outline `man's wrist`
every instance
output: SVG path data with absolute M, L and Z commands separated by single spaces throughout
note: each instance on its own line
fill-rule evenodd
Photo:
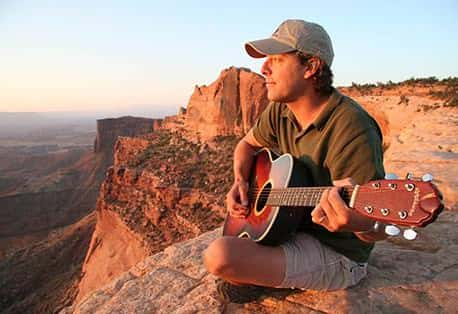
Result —
M 380 222 L 376 221 L 370 229 L 366 230 L 359 231 L 355 231 L 354 233 L 359 235 L 363 235 L 377 233 L 381 230 L 382 226 L 382 224 Z
M 247 182 L 247 178 L 246 180 L 245 177 L 241 174 L 235 174 L 234 177 L 234 181 L 239 183 L 241 182 L 245 182 L 243 183 Z

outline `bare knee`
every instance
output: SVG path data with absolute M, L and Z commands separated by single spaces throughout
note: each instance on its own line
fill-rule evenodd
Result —
M 206 268 L 209 272 L 219 277 L 223 277 L 228 272 L 235 266 L 234 264 L 233 251 L 234 247 L 232 239 L 228 237 L 221 237 L 212 242 L 208 247 L 203 253 L 203 261 Z

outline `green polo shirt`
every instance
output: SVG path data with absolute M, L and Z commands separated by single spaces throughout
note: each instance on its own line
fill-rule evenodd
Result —
M 281 153 L 289 153 L 306 165 L 310 172 L 312 182 L 314 186 L 332 186 L 332 181 L 350 177 L 358 184 L 363 184 L 371 180 L 384 178 L 382 139 L 382 134 L 375 120 L 358 104 L 350 98 L 341 94 L 335 88 L 325 107 L 319 115 L 307 129 L 301 130 L 294 115 L 285 104 L 277 103 L 271 103 L 260 116 L 253 127 L 253 133 L 257 141 L 264 146 L 277 150 Z M 333 233 L 318 225 L 311 223 L 309 218 L 304 224 L 302 230 L 313 235 L 323 243 L 331 247 L 338 252 L 357 262 L 366 262 L 374 245 L 363 241 L 350 232 L 337 232 Z

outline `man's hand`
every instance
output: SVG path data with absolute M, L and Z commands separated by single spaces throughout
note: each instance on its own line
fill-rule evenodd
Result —
M 248 201 L 248 189 L 249 185 L 248 182 L 242 179 L 237 179 L 234 183 L 232 187 L 226 196 L 227 209 L 230 215 L 237 218 L 245 218 L 249 214 Z
M 332 232 L 348 231 L 351 232 L 358 232 L 370 230 L 374 224 L 373 221 L 361 215 L 348 207 L 339 194 L 340 187 L 345 186 L 353 186 L 354 182 L 349 178 L 332 182 L 336 186 L 327 190 L 322 195 L 320 202 L 311 213 L 313 222 L 322 226 Z

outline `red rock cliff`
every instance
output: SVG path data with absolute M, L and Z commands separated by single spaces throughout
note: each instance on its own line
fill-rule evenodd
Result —
M 137 117 L 125 116 L 127 117 L 102 119 L 97 120 L 97 133 L 94 145 L 94 152 L 106 152 L 112 155 L 114 144 L 119 136 L 133 136 L 150 133 L 159 127 L 161 123 L 162 119 L 154 119 Z
M 267 96 L 263 77 L 246 69 L 231 67 L 231 68 L 223 70 L 217 80 L 208 86 L 196 86 L 187 106 L 185 125 L 188 130 L 193 131 L 202 139 L 208 139 L 218 135 L 242 135 L 248 131 L 259 114 L 268 104 Z
M 97 204 L 97 223 L 83 268 L 83 275 L 79 287 L 77 301 L 81 300 L 93 290 L 108 283 L 116 276 L 125 271 L 150 254 L 157 252 L 174 243 L 195 237 L 221 224 L 224 210 L 222 202 L 225 192 L 231 183 L 231 155 L 226 153 L 234 144 L 234 138 L 219 139 L 218 149 L 211 149 L 206 143 L 194 143 L 187 140 L 179 134 L 171 133 L 167 130 L 159 130 L 146 136 L 134 138 L 120 137 L 115 146 L 114 164 L 107 172 L 105 180 L 102 185 Z

